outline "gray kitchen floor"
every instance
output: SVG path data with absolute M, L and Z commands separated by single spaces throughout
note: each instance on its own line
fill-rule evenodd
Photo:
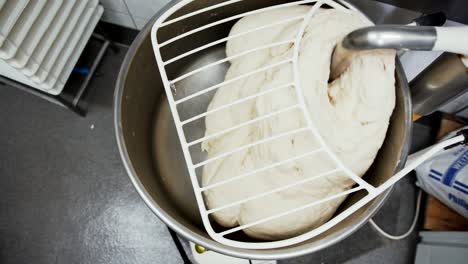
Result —
M 180 256 L 165 226 L 145 205 L 132 186 L 121 163 L 114 135 L 113 120 L 113 94 L 115 81 L 126 50 L 122 48 L 117 53 L 107 52 L 102 64 L 98 70 L 100 74 L 92 80 L 90 89 L 94 91 L 88 96 L 89 106 L 88 115 L 84 118 L 14 88 L 0 85 L 0 263 L 145 263 L 182 263 Z M 412 263 L 417 235 L 413 233 L 407 240 L 390 241 L 382 237 L 367 225 L 343 241 L 317 253 L 299 258 L 281 261 L 281 263 Z M 416 197 L 409 178 L 398 185 L 375 219 L 390 232 L 403 233 L 411 222 Z

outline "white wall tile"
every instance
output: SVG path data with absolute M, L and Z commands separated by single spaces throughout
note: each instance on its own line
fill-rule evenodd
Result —
M 124 2 L 124 0 L 100 0 L 100 2 L 106 10 L 108 10 L 122 13 L 126 13 L 128 14 L 129 12 Z
M 138 17 L 139 18 L 150 18 L 155 14 L 165 5 L 171 1 L 169 0 L 125 0 L 131 14 L 134 18 Z
M 134 17 L 134 20 L 136 24 L 137 29 L 141 30 L 148 22 L 151 19 L 149 18 L 144 18 L 138 17 Z
M 172 0 L 100 0 L 101 4 L 104 6 L 105 10 L 102 20 L 107 22 L 112 23 L 131 28 L 142 29 L 146 24 L 149 20 L 152 17 L 165 5 Z
M 136 26 L 133 21 L 131 16 L 127 13 L 122 13 L 109 10 L 105 10 L 104 15 L 103 13 L 102 19 L 103 21 L 119 25 L 130 28 L 136 28 Z

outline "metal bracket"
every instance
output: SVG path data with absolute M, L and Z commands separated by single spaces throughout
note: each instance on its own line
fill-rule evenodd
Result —
M 34 88 L 24 84 L 18 82 L 4 76 L 0 76 L 0 83 L 2 83 L 16 88 L 31 94 L 62 107 L 70 110 L 79 115 L 84 117 L 86 114 L 86 109 L 80 108 L 79 104 L 85 93 L 89 85 L 91 79 L 94 75 L 105 53 L 111 44 L 111 41 L 99 34 L 93 33 L 90 40 L 94 39 L 103 42 L 97 54 L 94 59 L 92 64 L 84 80 L 81 84 L 77 91 L 72 95 L 72 98 L 66 98 L 61 94 L 56 96 L 46 93 Z M 64 90 L 67 88 L 65 86 Z

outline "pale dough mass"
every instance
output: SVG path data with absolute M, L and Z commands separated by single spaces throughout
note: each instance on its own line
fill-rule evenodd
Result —
M 355 11 L 346 12 L 333 9 L 320 9 L 314 15 L 307 26 L 300 45 L 298 59 L 299 78 L 310 117 L 328 146 L 347 167 L 359 176 L 363 175 L 372 163 L 383 142 L 395 103 L 395 51 L 377 51 L 357 56 L 342 76 L 330 84 L 328 83 L 331 54 L 336 43 L 352 30 L 372 24 Z M 292 188 L 216 212 L 213 217 L 221 226 L 230 227 L 246 224 L 287 210 L 305 205 L 351 188 L 355 183 L 340 171 L 324 177 L 320 177 Z M 301 159 L 209 190 L 204 193 L 208 208 L 218 207 L 334 169 L 335 165 L 323 151 Z M 210 163 L 203 168 L 202 185 L 206 186 L 316 149 L 320 146 L 310 131 L 304 131 L 234 153 Z M 210 158 L 238 147 L 289 131 L 305 127 L 307 122 L 300 109 L 294 109 L 203 142 L 202 148 Z M 206 116 L 206 136 L 252 119 L 280 110 L 297 103 L 298 97 L 293 86 L 276 90 L 228 109 Z M 254 226 L 243 231 L 252 237 L 269 240 L 285 239 L 326 223 L 346 197 L 340 197 L 281 218 Z M 209 106 L 208 111 L 247 96 L 295 82 L 291 62 L 286 63 L 224 86 L 217 91 Z M 228 40 L 226 50 L 227 56 L 239 54 L 250 49 L 281 41 L 294 40 L 301 25 L 301 20 L 297 20 Z M 289 43 L 253 52 L 230 61 L 231 65 L 226 75 L 226 81 L 265 66 L 293 59 L 294 43 Z M 304 15 L 310 10 L 311 6 L 297 6 L 274 10 L 243 18 L 234 25 L 230 33 L 232 35 L 288 18 Z

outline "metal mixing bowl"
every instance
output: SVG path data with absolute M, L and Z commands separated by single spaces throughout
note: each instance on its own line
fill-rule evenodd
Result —
M 221 244 L 211 239 L 205 231 L 202 224 L 182 153 L 155 60 L 150 38 L 150 33 L 152 25 L 159 15 L 178 2 L 174 1 L 169 4 L 154 17 L 139 34 L 131 46 L 122 65 L 116 86 L 114 108 L 115 106 L 115 126 L 118 145 L 125 167 L 135 188 L 151 210 L 171 228 L 183 237 L 204 247 L 225 254 L 244 258 L 259 259 L 280 259 L 303 255 L 325 248 L 347 237 L 367 222 L 377 211 L 388 197 L 390 190 L 381 195 L 342 222 L 321 235 L 297 245 L 284 248 L 265 250 L 253 250 L 233 248 Z M 385 141 L 373 165 L 363 178 L 372 184 L 378 185 L 390 177 L 404 165 L 408 152 L 409 140 L 412 126 L 411 117 L 412 113 L 408 84 L 399 61 L 397 61 L 396 74 L 396 105 Z M 223 56 L 223 51 L 215 48 L 200 54 L 196 59 L 185 65 L 173 66 L 172 71 L 187 71 L 201 61 L 210 61 Z M 198 0 L 179 10 L 178 16 L 217 1 L 209 0 Z M 203 81 L 223 80 L 225 69 L 221 67 L 212 71 L 210 75 L 199 77 Z M 353 194 L 347 198 L 341 208 L 345 208 L 358 199 L 360 194 Z M 186 30 L 181 23 L 177 23 L 166 30 L 173 33 Z M 249 0 L 242 3 L 257 9 L 264 1 Z M 186 50 L 198 41 L 183 41 L 178 48 Z M 232 24 L 219 29 L 219 34 L 227 35 Z M 199 36 L 212 39 L 211 35 Z M 226 10 L 226 16 L 234 10 Z M 177 50 L 177 42 L 172 49 Z M 185 85 L 191 85 L 189 80 Z M 222 13 L 216 15 L 223 17 Z

